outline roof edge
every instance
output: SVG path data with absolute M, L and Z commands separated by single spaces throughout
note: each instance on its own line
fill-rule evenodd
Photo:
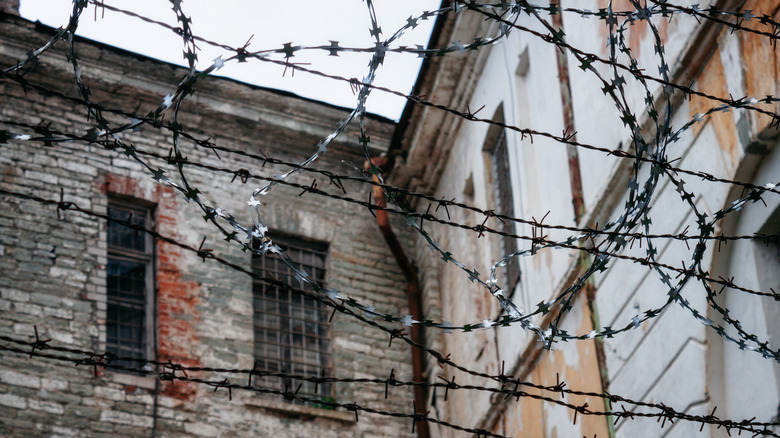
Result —
M 352 112 L 354 108 L 337 105 L 312 98 L 299 95 L 293 92 L 249 83 L 225 76 L 213 74 L 209 76 L 222 80 L 242 85 L 254 90 L 258 90 L 267 92 L 281 96 L 293 98 L 346 112 Z M 76 35 L 76 41 L 92 45 L 100 49 L 112 51 L 122 56 L 133 57 L 143 61 L 149 61 L 159 63 L 175 69 L 187 70 L 184 66 L 145 55 L 141 54 L 106 43 L 78 35 Z M 57 29 L 41 22 L 37 20 L 33 21 L 18 15 L 18 6 L 16 15 L 6 7 L 5 9 L 0 9 L 0 20 L 4 18 L 27 23 L 33 25 L 37 31 L 46 33 L 55 34 Z M 371 119 L 376 121 L 393 125 L 397 125 L 396 121 L 390 118 L 370 112 L 366 112 L 366 116 Z

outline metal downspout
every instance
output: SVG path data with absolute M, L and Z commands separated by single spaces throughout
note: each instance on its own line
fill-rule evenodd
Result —
M 375 213 L 380 231 L 393 255 L 405 278 L 407 286 L 407 297 L 409 312 L 414 320 L 422 321 L 422 302 L 419 282 L 416 269 L 405 253 L 397 237 L 391 227 L 387 211 L 378 208 Z M 413 380 L 420 383 L 424 382 L 423 369 L 423 359 L 421 350 L 413 347 L 411 350 L 412 354 Z M 425 391 L 425 387 L 421 385 L 414 385 L 414 399 L 417 413 L 425 415 L 427 403 Z M 422 326 L 413 324 L 410 328 L 410 338 L 415 343 L 424 345 Z M 373 197 L 378 207 L 386 207 L 386 203 L 383 188 L 373 185 Z M 416 424 L 417 438 L 429 438 L 429 425 L 425 420 Z M 386 156 L 372 159 L 374 165 L 378 167 L 385 166 L 389 160 Z M 371 163 L 366 161 L 363 167 L 368 171 L 371 167 Z M 372 180 L 380 183 L 379 177 L 373 173 Z

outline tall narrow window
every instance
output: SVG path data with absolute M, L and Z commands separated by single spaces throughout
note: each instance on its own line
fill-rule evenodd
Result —
M 496 206 L 496 212 L 501 215 L 514 216 L 514 206 L 511 182 L 511 174 L 506 135 L 505 130 L 494 125 L 487 135 L 484 149 L 490 156 Z M 505 268 L 506 275 L 504 288 L 511 294 L 520 280 L 521 274 L 518 261 L 515 256 Z M 518 248 L 516 238 L 501 236 L 501 250 L 503 255 L 515 252 Z M 514 222 L 508 221 L 499 221 L 498 226 L 499 231 L 514 234 Z M 503 121 L 500 107 L 495 117 L 500 117 L 499 121 Z
M 513 198 L 511 184 L 510 168 L 505 130 L 502 129 L 495 141 L 492 148 L 492 163 L 495 180 L 494 181 L 497 211 L 500 215 L 513 216 L 514 212 Z M 506 267 L 506 288 L 511 295 L 520 279 L 520 272 L 519 265 L 515 257 Z M 503 254 L 508 254 L 518 250 L 516 238 L 502 236 L 502 250 Z M 507 233 L 514 234 L 514 222 L 509 221 L 499 222 L 499 230 Z
M 153 270 L 153 241 L 147 233 L 134 230 L 121 223 L 109 221 L 107 227 L 107 244 L 108 250 L 107 269 L 106 351 L 110 352 L 122 357 L 151 358 L 151 322 L 153 317 L 152 300 Z M 108 214 L 111 218 L 132 223 L 148 229 L 152 224 L 150 209 L 134 205 L 109 203 Z M 129 366 L 138 366 L 132 362 L 123 364 Z
M 312 287 L 297 278 L 293 270 L 276 255 L 270 253 L 264 256 L 254 255 L 252 261 L 253 272 L 263 277 L 272 277 L 291 287 L 282 287 L 271 285 L 261 280 L 255 280 L 253 287 L 254 331 L 254 353 L 258 370 L 291 375 L 328 377 L 332 375 L 332 360 L 329 343 L 328 313 L 325 305 L 305 295 L 301 291 L 310 291 Z M 324 284 L 327 245 L 289 238 L 273 238 L 274 242 L 281 247 L 294 264 L 296 269 L 304 271 L 317 283 Z M 332 396 L 330 384 L 317 384 L 307 381 L 294 381 L 290 378 L 267 376 L 257 380 L 258 385 L 275 389 L 286 388 L 310 399 L 327 400 Z M 317 402 L 307 402 L 306 405 L 316 406 Z

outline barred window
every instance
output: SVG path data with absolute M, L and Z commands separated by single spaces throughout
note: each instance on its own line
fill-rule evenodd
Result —
M 287 389 L 307 398 L 319 400 L 332 400 L 331 385 L 292 379 L 286 375 L 332 377 L 332 359 L 329 342 L 328 312 L 325 305 L 300 292 L 312 290 L 311 286 L 298 279 L 292 269 L 277 255 L 270 253 L 264 256 L 253 255 L 252 271 L 262 277 L 272 277 L 291 287 L 278 287 L 261 280 L 255 280 L 253 286 L 254 334 L 254 347 L 255 365 L 258 370 L 284 374 L 284 377 L 264 376 L 255 380 L 259 386 L 275 389 Z M 272 238 L 291 260 L 297 269 L 304 271 L 317 283 L 324 285 L 327 248 L 325 244 L 290 238 Z M 305 402 L 306 405 L 317 406 L 317 402 Z
M 153 241 L 148 234 L 134 230 L 121 223 L 107 221 L 107 277 L 106 342 L 106 351 L 122 357 L 151 359 L 152 333 L 150 325 L 153 315 L 151 290 L 153 286 Z M 127 221 L 145 228 L 150 228 L 152 224 L 150 209 L 136 205 L 112 203 L 108 207 L 108 217 L 122 221 Z M 126 366 L 137 366 L 137 362 L 119 363 Z
M 494 178 L 494 186 L 496 202 L 496 212 L 502 215 L 514 216 L 513 191 L 512 193 L 510 167 L 505 129 L 501 129 L 492 141 L 488 146 L 491 157 L 492 170 Z M 511 294 L 519 281 L 521 274 L 517 257 L 514 257 L 506 267 L 506 290 Z M 502 255 L 515 252 L 518 248 L 516 238 L 501 236 Z M 499 221 L 498 230 L 514 235 L 514 222 L 508 221 Z

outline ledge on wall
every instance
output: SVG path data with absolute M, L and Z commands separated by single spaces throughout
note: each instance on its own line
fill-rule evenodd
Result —
M 246 399 L 244 402 L 247 407 L 253 407 L 260 408 L 292 416 L 299 419 L 308 417 L 311 418 L 324 418 L 350 424 L 356 423 L 355 416 L 352 412 L 347 412 L 323 409 L 300 405 L 293 404 L 278 400 L 274 400 L 260 397 L 252 397 Z

